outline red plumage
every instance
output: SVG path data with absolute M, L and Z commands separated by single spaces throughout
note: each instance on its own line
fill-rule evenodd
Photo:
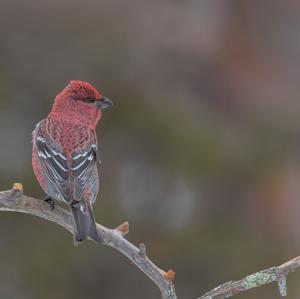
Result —
M 32 161 L 33 169 L 38 181 L 45 193 L 54 200 L 61 200 L 68 204 L 72 213 L 74 222 L 74 239 L 76 243 L 87 238 L 95 239 L 99 240 L 92 211 L 92 204 L 96 199 L 99 187 L 97 165 L 98 156 L 97 149 L 97 140 L 95 130 L 103 109 L 112 105 L 111 101 L 100 94 L 93 86 L 86 82 L 78 81 L 72 81 L 56 96 L 52 109 L 47 118 L 38 123 L 33 133 L 33 144 Z

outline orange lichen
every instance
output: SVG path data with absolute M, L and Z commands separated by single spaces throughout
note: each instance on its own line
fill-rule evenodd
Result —
M 164 278 L 170 282 L 172 282 L 174 280 L 176 272 L 171 269 L 167 272 L 166 272 L 163 274 Z

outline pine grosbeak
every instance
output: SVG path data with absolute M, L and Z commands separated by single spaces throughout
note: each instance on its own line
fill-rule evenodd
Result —
M 48 195 L 48 200 L 59 200 L 68 204 L 73 215 L 74 237 L 75 244 L 89 237 L 90 239 L 100 240 L 96 228 L 94 217 L 92 210 L 92 205 L 95 201 L 98 193 L 99 186 L 97 164 L 99 160 L 97 149 L 97 139 L 95 130 L 103 109 L 112 105 L 111 101 L 103 96 L 92 86 L 89 83 L 80 81 L 71 81 L 56 97 L 51 111 L 48 116 L 37 124 L 33 132 L 33 139 L 32 164 L 35 175 L 44 192 Z

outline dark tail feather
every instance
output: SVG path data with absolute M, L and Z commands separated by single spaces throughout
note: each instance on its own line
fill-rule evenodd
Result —
M 93 213 L 92 208 L 89 202 L 83 201 L 77 201 L 71 203 L 70 206 L 73 217 L 74 233 L 74 241 L 75 245 L 78 245 L 78 243 L 88 238 L 98 241 L 101 241 L 96 229 L 96 225 Z

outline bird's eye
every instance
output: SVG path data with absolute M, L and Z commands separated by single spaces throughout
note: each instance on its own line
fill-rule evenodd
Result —
M 96 99 L 90 98 L 85 100 L 87 101 L 85 102 L 92 104 L 94 104 L 96 101 Z

